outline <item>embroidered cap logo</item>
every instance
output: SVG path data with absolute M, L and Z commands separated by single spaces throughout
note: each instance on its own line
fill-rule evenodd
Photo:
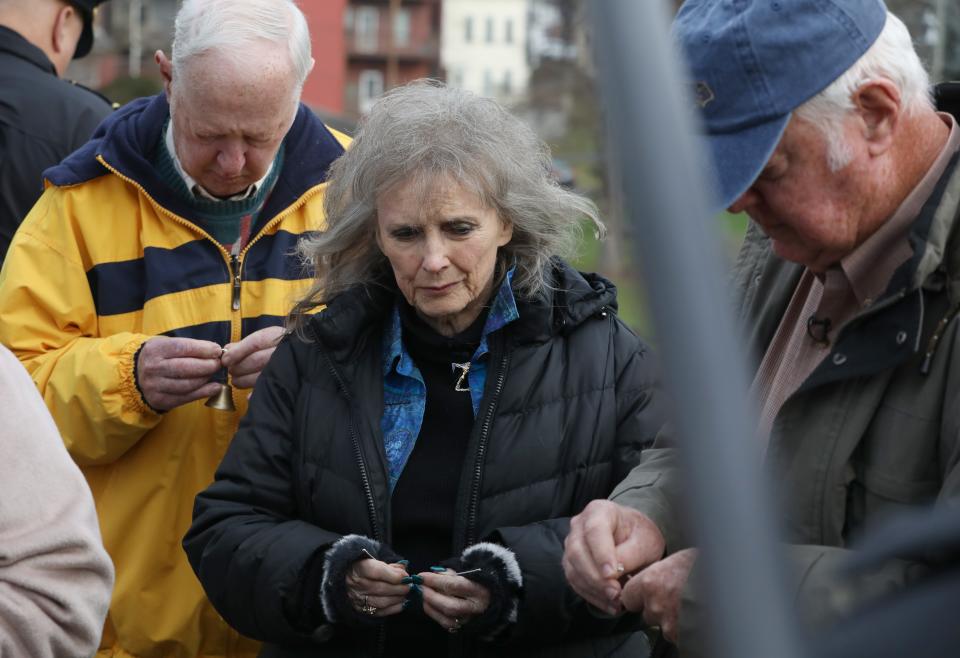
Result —
M 709 85 L 703 81 L 695 82 L 694 89 L 694 93 L 695 101 L 699 108 L 703 109 L 711 102 L 715 99 L 715 94 Z

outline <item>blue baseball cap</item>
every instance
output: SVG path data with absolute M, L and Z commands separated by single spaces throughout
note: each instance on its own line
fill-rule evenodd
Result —
M 829 86 L 855 63 L 875 41 L 886 23 L 887 9 L 881 0 L 686 0 L 673 23 L 674 38 L 682 48 L 691 73 L 695 99 L 700 109 L 718 183 L 720 208 L 729 207 L 754 183 L 778 144 L 794 110 Z

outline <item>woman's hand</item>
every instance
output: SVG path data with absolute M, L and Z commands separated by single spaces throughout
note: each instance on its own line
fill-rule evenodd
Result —
M 346 575 L 347 593 L 356 611 L 375 617 L 384 617 L 396 614 L 402 611 L 404 601 L 409 591 L 409 587 L 400 581 L 408 575 L 403 564 L 388 564 L 375 559 L 361 559 L 353 563 Z
M 423 609 L 426 614 L 451 633 L 456 632 L 473 618 L 485 612 L 490 603 L 490 594 L 486 587 L 461 576 L 456 576 L 454 571 L 449 570 L 441 573 L 426 572 L 419 574 L 423 580 Z

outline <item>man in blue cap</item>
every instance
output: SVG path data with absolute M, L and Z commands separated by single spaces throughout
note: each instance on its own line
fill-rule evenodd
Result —
M 56 164 L 87 141 L 100 121 L 111 112 L 111 105 L 99 94 L 61 79 L 72 59 L 83 57 L 90 51 L 93 41 L 93 16 L 95 9 L 103 0 L 0 0 L 0 265 L 3 260 L 16 229 L 43 191 L 42 171 Z
M 954 499 L 960 489 L 960 354 L 960 322 L 954 320 L 960 308 L 960 132 L 952 115 L 937 112 L 930 97 L 929 82 L 904 26 L 879 0 L 687 0 L 676 19 L 673 32 L 685 51 L 719 187 L 718 206 L 747 213 L 752 220 L 736 266 L 738 309 L 756 365 L 751 392 L 760 410 L 756 447 L 782 488 L 783 516 L 799 606 L 812 622 L 834 618 L 842 604 L 911 583 L 924 565 L 904 560 L 840 591 L 833 569 L 850 554 L 849 544 L 894 511 Z M 588 601 L 605 612 L 639 611 L 688 657 L 702 650 L 695 588 L 687 585 L 697 554 L 684 539 L 676 510 L 683 484 L 672 465 L 670 446 L 655 446 L 607 501 L 596 501 L 572 521 L 564 564 L 570 583 Z

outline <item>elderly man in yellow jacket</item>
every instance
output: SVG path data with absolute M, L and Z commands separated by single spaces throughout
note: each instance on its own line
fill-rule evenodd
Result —
M 117 569 L 116 585 L 99 655 L 140 658 L 256 655 L 257 645 L 228 628 L 206 600 L 179 546 L 190 523 L 194 495 L 208 484 L 246 408 L 248 393 L 282 333 L 282 320 L 310 277 L 291 253 L 303 233 L 322 228 L 322 201 L 328 165 L 341 154 L 348 139 L 328 129 L 299 100 L 302 85 L 313 64 L 306 20 L 291 0 L 185 0 L 177 16 L 171 58 L 156 54 L 166 93 L 129 104 L 105 121 L 88 144 L 45 174 L 47 189 L 17 232 L 0 276 L 0 341 L 16 354 L 35 381 L 75 460 L 81 465 L 95 496 L 104 541 Z M 223 388 L 232 383 L 234 411 L 206 407 L 203 401 Z

